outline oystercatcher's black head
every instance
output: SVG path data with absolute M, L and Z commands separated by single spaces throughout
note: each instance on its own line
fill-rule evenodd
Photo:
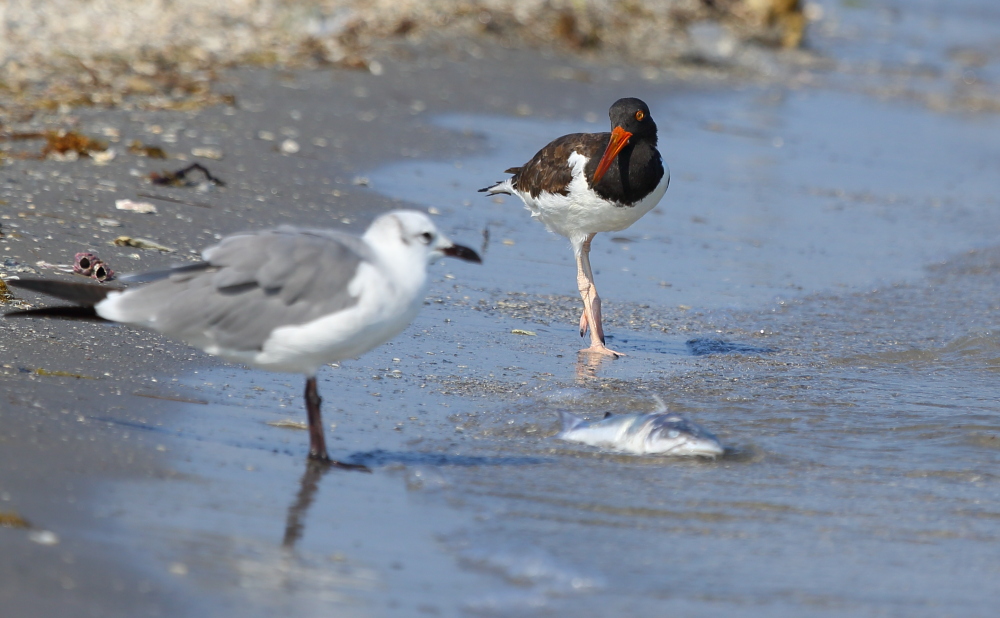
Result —
M 630 143 L 642 140 L 655 147 L 656 143 L 656 124 L 652 119 L 647 105 L 641 100 L 636 98 L 623 98 L 616 101 L 608 111 L 612 126 L 611 137 L 607 148 L 597 166 L 591 183 L 596 186 L 610 167 L 612 163 L 622 149 Z
M 612 128 L 619 128 L 637 138 L 651 139 L 655 146 L 657 127 L 652 118 L 648 107 L 642 100 L 635 98 L 623 98 L 616 101 L 611 107 L 609 112 Z

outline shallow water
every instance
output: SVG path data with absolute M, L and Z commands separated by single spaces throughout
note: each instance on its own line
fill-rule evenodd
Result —
M 109 487 L 108 504 L 134 500 L 123 518 L 139 544 L 188 577 L 211 613 L 222 608 L 248 615 L 467 616 L 743 615 L 768 616 L 992 615 L 999 600 L 997 544 L 1000 533 L 1000 336 L 997 327 L 1000 263 L 992 145 L 1000 119 L 938 115 L 919 107 L 836 93 L 750 90 L 665 97 L 651 101 L 674 180 L 660 207 L 627 231 L 597 240 L 593 259 L 614 345 L 629 356 L 613 361 L 579 357 L 572 261 L 567 241 L 549 234 L 510 199 L 501 204 L 473 192 L 533 153 L 540 135 L 595 128 L 595 124 L 461 116 L 434 119 L 443 128 L 480 133 L 488 148 L 480 159 L 400 162 L 368 173 L 374 190 L 436 208 L 450 236 L 471 245 L 487 222 L 491 238 L 484 267 L 448 263 L 436 268 L 429 303 L 410 329 L 392 343 L 320 375 L 333 456 L 368 464 L 373 471 L 302 478 L 306 433 L 269 426 L 266 422 L 301 418 L 301 379 L 233 368 L 202 370 L 175 385 L 202 404 L 180 404 L 177 426 L 147 429 L 174 457 L 180 476 L 161 487 Z M 558 409 L 588 415 L 653 409 L 652 392 L 715 433 L 732 451 L 716 462 L 617 456 L 554 440 Z
M 993 165 L 992 142 L 1000 124 L 994 116 L 966 118 L 931 114 L 916 106 L 876 102 L 864 96 L 824 91 L 750 90 L 722 95 L 714 92 L 689 94 L 649 101 L 661 131 L 660 148 L 672 172 L 672 184 L 660 205 L 636 225 L 622 232 L 597 236 L 594 248 L 599 290 L 609 299 L 716 307 L 755 307 L 778 296 L 840 288 L 848 289 L 920 277 L 924 265 L 964 249 L 991 243 L 1000 218 L 993 174 L 985 173 Z M 540 146 L 538 135 L 607 130 L 605 115 L 596 122 L 558 122 L 474 116 L 452 116 L 436 119 L 435 125 L 457 131 L 484 134 L 490 156 L 454 162 L 405 161 L 384 167 L 369 176 L 376 191 L 440 209 L 444 223 L 467 234 L 490 224 L 489 283 L 510 291 L 524 287 L 561 294 L 575 294 L 574 260 L 567 241 L 532 223 L 515 197 L 486 198 L 475 190 L 504 177 L 501 170 L 529 159 Z M 563 266 L 532 268 L 536 262 Z

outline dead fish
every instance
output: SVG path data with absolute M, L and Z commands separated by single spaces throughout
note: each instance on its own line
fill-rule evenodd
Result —
M 658 407 L 656 411 L 649 413 L 615 414 L 608 413 L 601 421 L 589 422 L 578 416 L 567 412 L 560 412 L 562 428 L 555 438 L 567 441 L 576 442 L 633 454 L 647 454 L 677 456 L 699 456 L 713 458 L 724 454 L 724 447 L 712 433 L 690 420 L 676 414 L 669 413 L 661 400 L 657 397 Z

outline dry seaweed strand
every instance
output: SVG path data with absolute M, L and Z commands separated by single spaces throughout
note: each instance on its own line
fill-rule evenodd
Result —
M 176 250 L 148 239 L 140 238 L 135 238 L 123 235 L 116 238 L 112 241 L 114 245 L 141 249 L 156 250 L 163 252 L 175 252 Z
M 44 159 L 52 155 L 64 156 L 71 152 L 79 156 L 89 156 L 93 153 L 106 151 L 108 146 L 105 142 L 91 138 L 76 131 L 58 130 L 47 130 L 43 132 L 25 132 L 0 134 L 0 141 L 24 141 L 42 139 L 46 142 L 39 154 L 25 152 L 13 154 L 14 157 L 22 159 Z
M 14 300 L 14 295 L 10 292 L 9 288 L 1 276 L 0 279 L 0 304 L 6 304 Z
M 50 370 L 42 368 L 37 368 L 33 369 L 27 368 L 21 368 L 21 372 L 26 372 L 41 376 L 52 377 L 69 377 L 79 379 L 97 380 L 101 378 L 92 376 L 59 370 Z
M 220 179 L 213 176 L 207 168 L 199 163 L 193 163 L 193 164 L 172 172 L 152 172 L 149 176 L 151 182 L 156 185 L 175 186 L 191 186 L 197 183 L 190 180 L 187 176 L 190 172 L 199 171 L 204 175 L 206 180 L 218 186 L 225 186 L 225 183 Z
M 133 140 L 129 145 L 128 150 L 130 153 L 151 158 L 160 159 L 167 159 L 168 157 L 164 149 L 158 146 L 145 145 L 140 140 Z
M 76 131 L 69 131 L 59 130 L 57 131 L 46 131 L 44 135 L 46 143 L 41 152 L 40 157 L 44 159 L 53 153 L 63 155 L 73 151 L 80 156 L 89 156 L 93 152 L 107 151 L 107 143 L 86 136 Z
M 19 514 L 13 511 L 0 511 L 0 528 L 31 529 L 31 524 Z
M 19 141 L 45 138 L 45 134 L 40 132 L 18 132 L 14 133 L 0 134 L 0 141 Z

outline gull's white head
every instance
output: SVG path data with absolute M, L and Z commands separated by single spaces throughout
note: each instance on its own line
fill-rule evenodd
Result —
M 382 215 L 375 219 L 364 234 L 365 240 L 386 248 L 391 247 L 413 258 L 423 257 L 426 263 L 432 262 L 443 256 L 449 256 L 481 264 L 481 260 L 476 252 L 469 248 L 454 243 L 438 230 L 429 216 L 421 212 L 412 210 L 397 210 Z

